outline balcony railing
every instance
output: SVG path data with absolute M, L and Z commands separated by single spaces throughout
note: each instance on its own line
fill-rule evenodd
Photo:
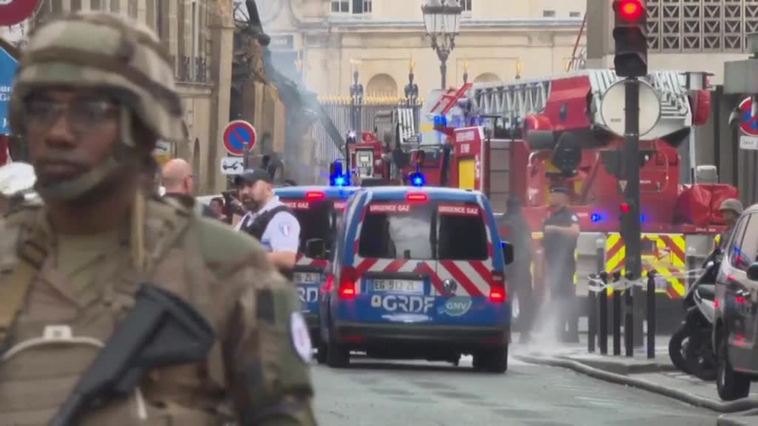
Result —
M 175 64 L 174 68 L 176 71 L 176 77 L 179 82 L 192 83 L 209 83 L 209 77 L 208 60 L 204 57 L 196 57 L 184 56 L 177 58 L 172 56 L 172 60 Z

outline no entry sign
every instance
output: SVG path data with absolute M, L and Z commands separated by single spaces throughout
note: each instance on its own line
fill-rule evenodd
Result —
M 224 145 L 229 154 L 239 156 L 243 155 L 246 150 L 252 150 L 256 142 L 257 135 L 254 127 L 249 123 L 243 120 L 236 120 L 229 123 L 226 127 L 223 137 Z
M 34 12 L 37 8 L 40 0 L 0 0 L 0 26 L 8 26 L 17 24 L 32 16 Z

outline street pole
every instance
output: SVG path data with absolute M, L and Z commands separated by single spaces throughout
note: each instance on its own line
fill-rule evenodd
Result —
M 438 57 L 441 63 L 440 65 L 441 79 L 441 87 L 444 91 L 446 88 L 446 81 L 447 67 L 446 63 L 450 53 L 450 50 L 445 48 L 442 46 L 438 46 L 437 49 Z
M 634 77 L 625 79 L 625 119 L 624 158 L 626 159 L 625 176 L 626 181 L 625 198 L 631 207 L 624 234 L 624 242 L 626 247 L 625 266 L 629 279 L 634 282 L 640 279 L 642 270 L 641 259 L 641 221 L 640 198 L 640 171 L 639 136 L 639 81 Z M 641 311 L 637 309 L 632 309 L 635 314 L 633 330 L 625 330 L 625 334 L 633 333 L 635 345 L 642 345 Z M 640 295 L 640 289 L 636 286 L 629 290 L 635 296 Z M 633 297 L 639 306 L 640 297 Z
M 444 90 L 446 87 L 446 71 L 447 73 L 446 61 L 447 60 L 443 59 L 440 66 L 441 74 L 441 88 Z

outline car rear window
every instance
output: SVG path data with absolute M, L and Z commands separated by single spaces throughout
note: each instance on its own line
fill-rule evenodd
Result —
M 476 204 L 446 203 L 433 202 L 421 204 L 398 202 L 375 202 L 370 204 L 361 229 L 358 252 L 360 256 L 370 258 L 394 259 L 401 258 L 420 260 L 482 260 L 488 257 L 488 245 L 487 232 L 480 208 Z

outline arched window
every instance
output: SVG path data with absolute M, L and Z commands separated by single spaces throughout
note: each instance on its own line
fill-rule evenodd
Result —
M 492 73 L 484 73 L 477 76 L 473 81 L 477 83 L 496 82 L 501 80 L 496 74 Z
M 379 74 L 372 77 L 369 81 L 366 87 L 366 94 L 369 96 L 385 96 L 394 97 L 398 96 L 398 86 L 394 79 L 389 74 Z

